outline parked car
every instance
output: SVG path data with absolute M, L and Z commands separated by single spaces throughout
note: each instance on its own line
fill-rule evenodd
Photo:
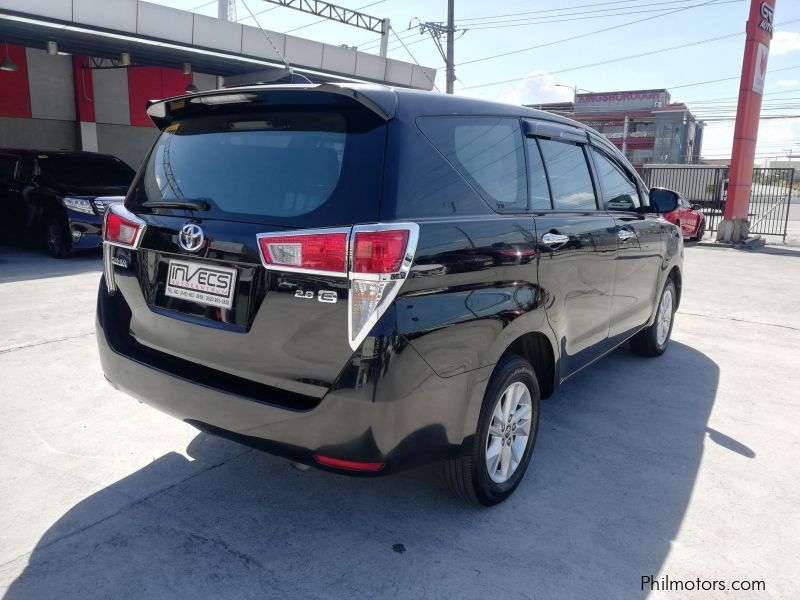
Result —
M 702 210 L 696 205 L 691 204 L 683 195 L 679 195 L 679 202 L 678 206 L 675 210 L 664 215 L 665 219 L 679 227 L 684 237 L 687 238 L 701 240 L 705 234 L 706 228 L 706 219 Z
M 617 149 L 600 135 L 568 119 L 529 109 L 474 99 L 374 86 L 324 84 L 308 86 L 256 86 L 202 93 L 153 103 L 147 111 L 161 132 L 123 205 L 112 206 L 106 214 L 105 266 L 98 297 L 97 336 L 103 371 L 112 385 L 207 432 L 330 471 L 378 476 L 425 462 L 444 459 L 450 488 L 467 500 L 490 506 L 507 498 L 519 484 L 531 458 L 537 434 L 540 400 L 551 396 L 560 383 L 628 340 L 636 353 L 655 357 L 666 350 L 681 292 L 683 244 L 678 229 L 658 215 L 676 209 L 677 193 L 647 188 Z
M 136 174 L 128 165 L 114 156 L 87 152 L 47 151 L 0 149 L 0 198 L 4 211 L 0 233 L 3 237 L 32 240 L 41 243 L 54 258 L 66 258 L 73 250 L 97 248 L 102 244 L 101 226 L 105 208 L 112 200 L 102 198 L 124 195 Z

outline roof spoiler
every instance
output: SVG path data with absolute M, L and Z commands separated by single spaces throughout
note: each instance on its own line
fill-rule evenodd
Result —
M 394 118 L 398 102 L 396 93 L 388 87 L 378 86 L 351 87 L 329 83 L 304 85 L 293 84 L 248 86 L 237 88 L 229 88 L 183 95 L 160 100 L 151 100 L 146 102 L 146 112 L 155 125 L 162 131 L 177 119 L 196 112 L 186 109 L 224 105 L 249 104 L 266 95 L 303 92 L 314 93 L 324 93 L 347 97 L 362 105 L 386 121 Z

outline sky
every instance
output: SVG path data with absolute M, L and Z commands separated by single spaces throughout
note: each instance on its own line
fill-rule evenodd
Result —
M 498 2 L 455 0 L 456 27 L 460 29 L 455 45 L 456 93 L 515 103 L 537 103 L 572 99 L 574 86 L 593 92 L 641 89 L 667 88 L 675 101 L 684 101 L 699 118 L 718 119 L 707 123 L 702 153 L 707 157 L 729 157 L 733 134 L 733 120 L 722 121 L 735 113 L 744 44 L 744 29 L 751 0 L 506 0 Z M 762 116 L 798 115 L 799 119 L 762 119 L 756 159 L 792 154 L 800 157 L 800 0 L 777 0 Z M 336 4 L 378 17 L 391 19 L 393 31 L 389 47 L 389 57 L 437 68 L 436 85 L 444 91 L 444 62 L 430 36 L 419 32 L 418 22 L 443 22 L 446 18 L 447 0 L 334 0 Z M 252 11 L 263 28 L 333 44 L 347 44 L 369 52 L 378 53 L 377 34 L 257 0 L 236 0 L 236 18 L 253 26 Z M 154 0 L 158 3 L 216 17 L 216 0 Z M 693 85 L 719 79 L 724 81 Z

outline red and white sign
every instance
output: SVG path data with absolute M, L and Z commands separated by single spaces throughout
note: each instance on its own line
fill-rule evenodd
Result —
M 759 42 L 753 79 L 752 90 L 759 94 L 763 94 L 765 79 L 767 70 L 768 54 L 769 50 L 767 46 Z

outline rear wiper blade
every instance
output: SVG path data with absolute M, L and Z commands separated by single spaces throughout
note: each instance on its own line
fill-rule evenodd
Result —
M 144 202 L 141 206 L 149 208 L 173 208 L 195 210 L 201 211 L 209 209 L 209 203 L 201 200 L 190 200 L 152 200 Z

